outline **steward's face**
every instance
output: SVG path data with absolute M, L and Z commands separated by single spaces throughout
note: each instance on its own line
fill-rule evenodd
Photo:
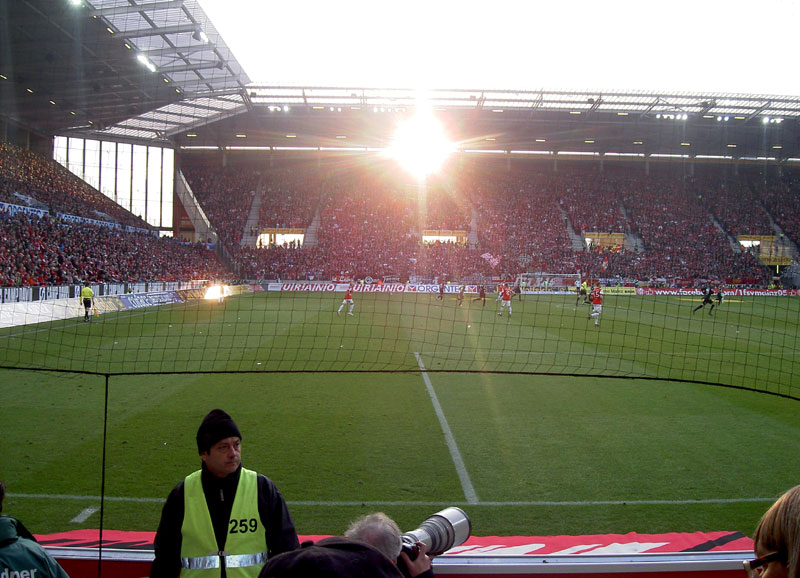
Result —
M 201 458 L 210 472 L 216 477 L 223 478 L 235 472 L 241 464 L 241 438 L 234 436 L 219 441 L 210 448 L 208 452 L 201 454 Z

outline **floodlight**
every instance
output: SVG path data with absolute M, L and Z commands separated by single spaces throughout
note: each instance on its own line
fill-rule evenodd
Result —
M 146 67 L 152 72 L 156 72 L 156 66 L 143 54 L 138 54 L 136 58 L 141 63 Z
M 209 39 L 208 37 L 202 29 L 198 29 L 192 34 L 192 38 L 197 41 L 199 41 L 205 43 L 209 43 Z

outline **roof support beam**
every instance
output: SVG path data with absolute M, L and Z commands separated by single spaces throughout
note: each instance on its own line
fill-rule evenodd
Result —
M 183 5 L 184 0 L 167 0 L 163 1 L 134 5 L 100 8 L 93 9 L 89 12 L 91 16 L 104 16 L 126 14 L 138 12 L 146 12 L 179 8 Z
M 747 122 L 751 120 L 760 114 L 769 107 L 772 103 L 772 101 L 765 101 L 760 106 L 747 116 L 746 121 Z
M 197 44 L 199 45 L 176 47 L 168 47 L 153 49 L 138 50 L 138 52 L 150 57 L 154 57 L 172 55 L 185 55 L 193 53 L 212 50 L 212 46 L 208 44 Z
M 221 59 L 216 61 L 209 61 L 193 64 L 174 66 L 159 67 L 158 72 L 165 74 L 172 74 L 180 72 L 185 72 L 216 68 L 221 70 L 225 67 L 225 63 Z
M 179 24 L 181 25 L 167 26 L 159 28 L 157 27 L 134 30 L 120 31 L 117 37 L 126 39 L 133 38 L 146 37 L 160 35 L 165 35 L 187 33 L 193 33 L 200 30 L 201 26 L 197 24 Z

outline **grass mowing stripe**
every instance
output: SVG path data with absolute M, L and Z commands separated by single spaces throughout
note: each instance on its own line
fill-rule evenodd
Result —
M 424 381 L 447 442 L 448 447 L 453 460 L 468 503 L 472 504 L 478 502 L 478 498 L 467 471 L 454 437 L 439 402 L 432 384 L 419 354 L 415 351 L 415 355 Z
M 291 506 L 359 507 L 364 506 L 431 506 L 435 507 L 453 505 L 460 506 L 469 505 L 489 507 L 530 506 L 564 507 L 571 506 L 626 505 L 680 505 L 713 504 L 752 503 L 774 502 L 777 497 L 753 497 L 751 498 L 718 498 L 687 500 L 606 500 L 584 501 L 483 501 L 468 502 L 446 501 L 340 501 L 290 500 L 286 502 Z M 56 499 L 86 501 L 100 500 L 100 496 L 90 496 L 55 494 L 7 494 L 8 498 L 29 499 Z M 153 503 L 164 503 L 164 498 L 120 497 L 106 496 L 104 500 L 115 502 Z

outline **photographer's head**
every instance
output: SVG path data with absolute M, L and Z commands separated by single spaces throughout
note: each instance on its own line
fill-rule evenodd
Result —
M 403 536 L 397 524 L 384 513 L 379 512 L 365 515 L 353 522 L 345 533 L 345 537 L 354 540 L 368 544 L 379 551 L 394 564 L 396 564 L 404 576 L 413 578 L 424 575 L 432 575 L 431 560 L 427 553 L 428 547 L 425 543 L 417 542 L 407 543 L 404 548 Z
M 398 526 L 393 520 L 383 513 L 379 512 L 365 515 L 353 522 L 345 533 L 345 537 L 367 543 L 380 551 L 390 560 L 395 561 L 400 554 L 402 545 L 401 532 Z
M 761 518 L 754 535 L 754 548 L 757 559 L 749 563 L 748 573 L 756 573 L 763 578 L 800 578 L 800 486 L 795 486 L 778 499 Z

